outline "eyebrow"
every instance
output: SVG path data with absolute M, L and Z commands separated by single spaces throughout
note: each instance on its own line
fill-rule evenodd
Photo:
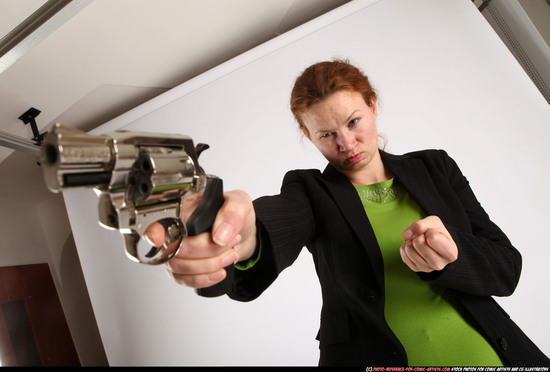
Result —
M 356 114 L 362 110 L 358 109 L 352 112 L 344 122 L 346 123 L 350 123 L 349 122 Z M 327 133 L 334 131 L 333 129 L 323 129 L 315 132 L 316 134 Z
M 354 116 L 356 116 L 356 113 L 361 111 L 362 110 L 358 109 L 354 111 L 353 111 L 346 120 L 345 123 L 349 123 Z
M 321 134 L 333 132 L 333 130 L 331 129 L 327 130 L 319 130 L 314 133 L 316 134 Z

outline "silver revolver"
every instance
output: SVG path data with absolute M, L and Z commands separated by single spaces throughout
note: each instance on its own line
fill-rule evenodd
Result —
M 99 224 L 106 228 L 119 230 L 122 235 L 127 256 L 134 261 L 152 265 L 164 263 L 175 256 L 183 238 L 211 230 L 216 214 L 223 203 L 223 184 L 220 178 L 205 173 L 198 163 L 198 157 L 208 146 L 200 143 L 195 147 L 191 138 L 183 135 L 125 131 L 118 131 L 102 135 L 91 135 L 56 123 L 48 132 L 41 147 L 41 162 L 46 185 L 51 192 L 59 192 L 66 188 L 83 187 L 93 188 L 99 198 L 98 206 Z M 200 296 L 213 297 L 227 293 L 232 282 L 233 265 L 226 267 L 227 278 L 215 286 L 197 290 Z M 144 237 L 147 227 L 157 221 L 165 228 L 165 241 L 162 247 L 151 246 Z M 185 223 L 181 222 L 183 214 L 190 215 Z

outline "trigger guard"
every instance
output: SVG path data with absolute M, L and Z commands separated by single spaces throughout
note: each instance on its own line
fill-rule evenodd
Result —
M 165 241 L 161 247 L 152 246 L 146 239 L 142 239 L 137 232 L 133 231 L 129 234 L 124 234 L 127 255 L 133 260 L 143 264 L 156 265 L 164 263 L 173 258 L 177 253 L 182 241 L 186 235 L 186 227 L 180 220 L 167 218 L 156 222 L 161 224 L 165 231 Z

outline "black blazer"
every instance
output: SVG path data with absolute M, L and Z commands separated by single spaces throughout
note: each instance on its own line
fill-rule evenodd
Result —
M 235 272 L 235 286 L 228 296 L 239 301 L 250 301 L 257 297 L 273 282 L 280 272 L 293 263 L 304 246 L 311 252 L 320 282 L 323 301 L 320 330 L 318 336 L 320 343 L 320 365 L 351 365 L 372 366 L 407 365 L 406 351 L 384 319 L 384 279 L 382 255 L 357 192 L 349 180 L 329 164 L 323 173 L 316 170 L 299 170 L 286 173 L 280 195 L 263 197 L 253 202 L 261 231 L 262 257 L 252 269 Z M 479 330 L 507 362 L 513 365 L 550 365 L 550 361 L 521 331 L 490 296 L 509 296 L 517 285 L 521 270 L 521 256 L 505 235 L 489 218 L 475 197 L 467 181 L 456 164 L 444 151 L 428 150 L 397 156 L 381 152 L 383 162 L 428 215 L 439 215 L 459 248 L 458 259 L 439 272 L 418 274 L 421 278 L 448 288 L 447 293 L 454 299 L 456 306 Z

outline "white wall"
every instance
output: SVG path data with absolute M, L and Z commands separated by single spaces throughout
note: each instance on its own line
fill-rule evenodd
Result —
M 49 265 L 57 291 L 80 361 L 82 365 L 106 365 L 107 363 L 99 335 L 70 227 L 64 202 L 62 196 L 40 191 L 45 188 L 35 157 L 24 153 L 13 153 L 0 167 L 18 166 L 20 177 L 11 177 L 0 182 L 4 192 L 9 195 L 11 188 L 28 189 L 29 193 L 23 193 L 24 198 L 0 198 L 0 266 L 4 267 L 45 263 Z M 32 185 L 24 184 L 21 179 L 29 180 L 25 172 L 32 172 L 36 174 L 36 183 Z
M 444 148 L 457 160 L 486 210 L 508 235 L 524 256 L 524 274 L 515 296 L 500 300 L 514 320 L 550 355 L 548 308 L 549 275 L 543 266 L 550 256 L 544 234 L 550 221 L 550 202 L 545 189 L 550 177 L 545 161 L 549 159 L 550 109 L 521 68 L 469 0 L 356 0 L 322 17 L 222 65 L 174 89 L 99 128 L 98 133 L 122 128 L 191 135 L 197 142 L 207 142 L 212 148 L 200 157 L 204 169 L 223 178 L 226 189 L 243 188 L 254 197 L 278 192 L 283 173 L 292 168 L 323 167 L 325 162 L 307 142 L 301 139 L 288 109 L 288 99 L 293 80 L 308 64 L 335 57 L 348 58 L 370 75 L 380 94 L 379 130 L 389 138 L 388 151 L 398 153 L 425 148 Z M 97 200 L 92 190 L 72 190 L 64 193 L 69 215 L 88 288 L 110 365 L 317 365 L 318 353 L 316 335 L 321 304 L 319 290 L 309 253 L 305 252 L 259 300 L 244 304 L 224 298 L 208 299 L 197 297 L 191 289 L 178 286 L 168 280 L 162 268 L 135 264 L 125 258 L 120 235 L 97 226 Z
M 2 248 L 1 263 L 1 267 L 31 264 L 43 263 L 48 261 L 48 252 L 46 249 L 36 250 L 35 247 L 42 246 L 44 242 L 42 238 L 40 221 L 37 216 L 35 207 L 23 202 L 5 198 L 0 198 L 0 209 L 3 211 L 13 211 L 13 213 L 0 213 L 0 247 Z M 37 227 L 41 232 L 36 234 Z

